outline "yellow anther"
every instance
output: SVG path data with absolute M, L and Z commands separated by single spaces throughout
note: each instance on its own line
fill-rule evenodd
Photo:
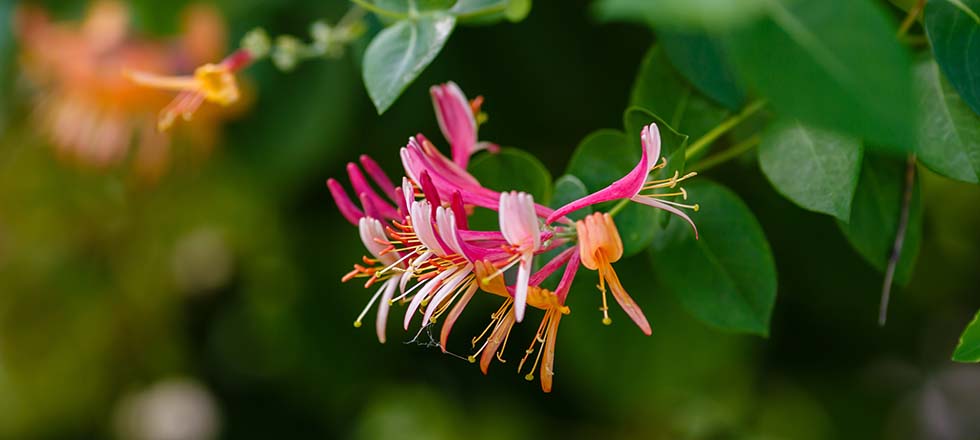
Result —
M 362 326 L 362 322 L 359 320 L 355 321 L 354 320 L 353 326 L 356 328 L 360 328 Z
M 605 325 L 611 325 L 612 321 L 611 318 L 607 317 L 605 317 L 602 319 L 602 323 Z
M 532 373 L 528 373 L 525 377 L 526 380 L 529 381 L 533 381 L 534 377 Z
M 473 363 L 477 362 L 476 361 L 476 357 L 473 355 L 469 355 L 467 358 L 468 362 Z

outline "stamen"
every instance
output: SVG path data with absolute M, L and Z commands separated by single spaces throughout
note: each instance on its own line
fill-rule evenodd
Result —
M 382 285 L 372 297 L 368 303 L 354 322 L 354 328 L 360 328 L 362 324 L 362 320 L 368 311 L 373 305 L 375 302 L 381 295 L 386 286 Z

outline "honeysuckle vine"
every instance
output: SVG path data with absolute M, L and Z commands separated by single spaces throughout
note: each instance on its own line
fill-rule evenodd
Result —
M 406 305 L 402 325 L 407 331 L 417 316 L 422 314 L 419 332 L 443 320 L 438 345 L 448 352 L 450 331 L 478 291 L 504 299 L 485 331 L 471 340 L 470 362 L 478 362 L 485 374 L 494 358 L 503 362 L 511 328 L 525 320 L 528 307 L 544 311 L 536 334 L 518 366 L 520 372 L 531 362 L 526 378 L 539 374 L 544 392 L 552 390 L 558 323 L 571 312 L 565 301 L 580 266 L 598 272 L 603 324 L 611 324 L 607 293 L 647 336 L 652 332 L 648 319 L 620 281 L 613 266 L 623 255 L 623 242 L 611 214 L 596 212 L 574 222 L 566 215 L 606 201 L 627 200 L 661 209 L 684 219 L 696 233 L 695 223 L 683 210 L 696 210 L 699 206 L 674 201 L 688 197 L 680 183 L 696 175 L 676 173 L 667 179 L 650 178 L 651 173 L 667 166 L 661 155 L 660 131 L 656 124 L 645 125 L 641 134 L 641 158 L 631 172 L 604 188 L 554 209 L 536 203 L 532 195 L 515 191 L 499 192 L 486 188 L 464 168 L 472 154 L 494 144 L 477 142 L 480 97 L 470 102 L 453 82 L 430 88 L 439 125 L 452 147 L 451 158 L 444 156 L 424 134 L 414 135 L 400 151 L 404 176 L 397 187 L 369 156 L 360 156 L 360 166 L 351 162 L 346 168 L 355 195 L 352 199 L 336 179 L 327 180 L 328 187 L 342 215 L 357 228 L 368 254 L 342 280 L 363 279 L 365 287 L 379 286 L 353 325 L 360 327 L 369 309 L 378 303 L 375 327 L 379 341 L 385 342 L 389 308 L 396 304 Z M 467 220 L 476 207 L 498 212 L 499 230 L 472 230 Z M 560 281 L 554 286 L 544 286 L 549 276 L 565 267 Z M 660 188 L 676 189 L 667 193 L 648 192 Z M 534 272 L 535 259 L 541 268 Z
M 346 47 L 366 35 L 371 25 L 366 18 L 370 12 L 384 19 L 386 26 L 374 37 L 365 54 L 363 75 L 366 87 L 379 113 L 383 113 L 438 54 L 458 21 L 482 24 L 501 20 L 520 21 L 528 14 L 531 0 L 451 1 L 429 5 L 413 0 L 405 0 L 403 10 L 393 10 L 366 0 L 351 0 L 354 5 L 334 26 L 321 19 L 310 25 L 310 43 L 290 35 L 281 35 L 273 39 L 261 28 L 252 29 L 241 39 L 240 48 L 218 63 L 208 63 L 196 68 L 192 74 L 184 76 L 169 76 L 127 69 L 127 76 L 136 84 L 180 93 L 172 103 L 161 111 L 158 124 L 159 131 L 167 131 L 179 117 L 189 121 L 204 102 L 227 106 L 239 101 L 240 94 L 236 75 L 242 70 L 268 57 L 279 70 L 290 71 L 306 60 L 343 57 Z

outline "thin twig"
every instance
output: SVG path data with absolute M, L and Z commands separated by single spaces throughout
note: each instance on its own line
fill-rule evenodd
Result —
M 909 10 L 906 16 L 902 22 L 898 30 L 897 35 L 900 39 L 903 37 L 915 22 L 925 6 L 926 0 L 918 0 Z
M 908 154 L 905 178 L 905 183 L 902 198 L 902 202 L 898 225 L 895 239 L 888 262 L 882 289 L 878 320 L 879 326 L 884 326 L 887 319 L 887 313 L 891 290 L 897 265 L 900 259 L 907 230 L 910 212 L 911 200 L 915 181 L 916 157 L 914 153 Z
M 699 173 L 739 156 L 748 151 L 760 143 L 761 139 L 759 135 L 755 134 L 725 150 L 714 155 L 706 158 L 689 168 L 699 172 Z
M 739 113 L 732 116 L 719 124 L 688 147 L 685 152 L 685 157 L 690 158 L 696 155 L 709 146 L 721 136 L 754 114 L 761 109 L 765 107 L 766 102 L 761 100 L 750 103 Z

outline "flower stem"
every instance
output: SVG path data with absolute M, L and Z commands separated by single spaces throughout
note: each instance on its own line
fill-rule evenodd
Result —
M 609 215 L 614 217 L 616 215 L 623 209 L 626 207 L 630 200 L 631 199 L 625 198 L 627 199 L 622 199 L 607 212 Z
M 378 15 L 400 20 L 403 19 L 409 18 L 409 15 L 400 13 L 382 8 L 366 0 L 350 0 L 355 4 L 368 11 Z
M 918 0 L 909 10 L 906 16 L 902 22 L 897 32 L 897 38 L 902 39 L 914 23 L 924 8 L 926 0 Z
M 891 290 L 898 262 L 900 260 L 909 220 L 911 201 L 915 181 L 916 161 L 916 157 L 914 153 L 909 153 L 907 161 L 904 190 L 902 200 L 901 210 L 899 214 L 899 221 L 894 242 L 887 265 L 885 276 L 883 283 L 879 311 L 879 317 L 878 322 L 879 326 L 884 326 L 887 318 L 887 313 Z
M 693 143 L 686 149 L 685 158 L 690 158 L 696 155 L 709 146 L 717 139 L 761 109 L 765 107 L 766 101 L 760 100 L 752 103 L 747 106 L 739 113 L 725 120 Z
M 744 153 L 750 150 L 759 144 L 761 139 L 760 135 L 756 134 L 721 152 L 701 160 L 697 163 L 689 168 L 698 171 L 699 173 L 739 156 Z

